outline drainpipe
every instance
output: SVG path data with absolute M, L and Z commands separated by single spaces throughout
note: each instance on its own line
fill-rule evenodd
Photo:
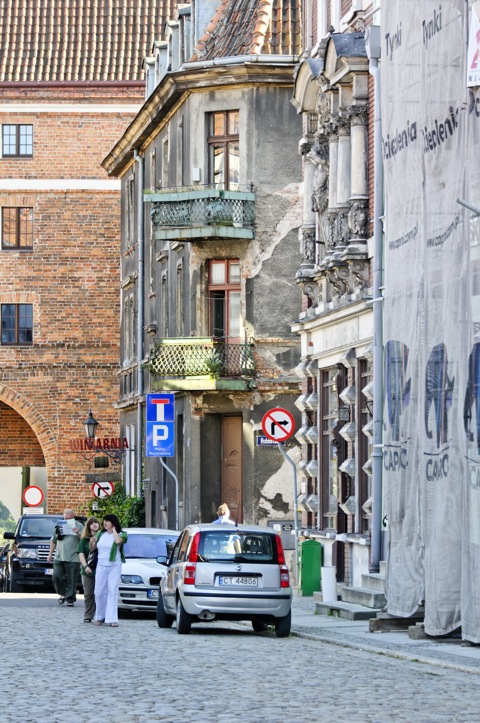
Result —
M 373 423 L 372 484 L 372 518 L 370 571 L 374 573 L 379 572 L 382 555 L 382 509 L 383 467 L 383 338 L 383 226 L 382 221 L 384 212 L 381 109 L 381 72 L 379 66 L 379 60 L 381 56 L 380 26 L 371 26 L 366 30 L 365 37 L 366 48 L 369 61 L 369 70 L 374 82 L 374 226 L 373 313 Z
M 142 455 L 143 409 L 142 405 L 143 393 L 143 371 L 142 367 L 144 346 L 143 341 L 144 313 L 144 208 L 143 199 L 144 177 L 144 159 L 136 149 L 134 155 L 138 171 L 137 196 L 137 221 L 138 255 L 137 304 L 137 386 L 136 402 L 137 408 L 135 455 L 135 469 L 136 491 L 137 496 L 141 496 L 141 490 L 143 462 Z

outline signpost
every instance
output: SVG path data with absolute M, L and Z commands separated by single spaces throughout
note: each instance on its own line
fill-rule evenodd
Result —
M 167 466 L 162 457 L 174 457 L 175 451 L 175 410 L 174 393 L 146 394 L 146 456 L 159 457 L 163 467 L 175 480 L 175 509 L 176 529 L 178 529 L 179 491 L 178 479 L 173 471 Z
M 146 394 L 146 456 L 169 457 L 173 457 L 175 444 L 174 429 L 175 420 L 174 393 L 163 393 L 161 394 Z
M 25 488 L 22 496 L 25 504 L 33 507 L 37 506 L 41 504 L 44 498 L 44 494 L 41 488 L 37 486 L 32 485 Z
M 262 422 L 262 428 L 266 436 L 270 439 L 276 442 L 281 442 L 290 438 L 294 431 L 294 420 L 293 416 L 288 410 L 278 407 L 271 410 L 264 415 Z
M 104 482 L 106 481 L 98 482 L 98 481 L 93 483 L 92 488 L 92 492 L 95 497 L 100 498 L 104 498 L 112 495 L 114 491 L 114 482 Z
M 299 529 L 298 525 L 297 480 L 296 466 L 294 462 L 283 448 L 282 443 L 293 435 L 295 427 L 293 415 L 286 409 L 277 407 L 272 409 L 265 414 L 262 420 L 262 429 L 265 435 L 271 440 L 277 443 L 277 447 L 286 460 L 291 464 L 293 471 L 294 520 L 295 534 L 295 571 L 296 583 L 298 586 L 299 580 L 299 558 L 298 543 Z

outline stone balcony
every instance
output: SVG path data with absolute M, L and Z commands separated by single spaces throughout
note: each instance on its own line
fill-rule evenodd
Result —
M 199 239 L 220 238 L 244 239 L 249 240 L 254 238 L 255 206 L 255 195 L 253 191 L 228 190 L 205 186 L 191 186 L 179 188 L 168 189 L 144 194 L 144 203 L 151 203 L 151 216 L 155 239 L 164 240 L 193 241 Z
M 189 338 L 165 338 L 157 340 L 151 350 L 147 365 L 152 378 L 152 390 L 158 390 L 246 390 L 251 388 L 256 370 L 252 343 L 229 343 L 208 338 Z

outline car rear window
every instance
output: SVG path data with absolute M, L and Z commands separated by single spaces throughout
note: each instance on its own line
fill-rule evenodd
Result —
M 124 548 L 124 553 L 126 558 L 155 558 L 160 555 L 165 556 L 169 556 L 173 548 L 176 541 L 176 537 L 152 533 L 153 534 L 141 534 L 129 533 L 127 541 Z
M 199 548 L 199 560 L 207 562 L 224 561 L 263 563 L 277 563 L 277 549 L 273 534 L 243 532 L 236 530 L 223 530 L 204 531 L 201 536 Z

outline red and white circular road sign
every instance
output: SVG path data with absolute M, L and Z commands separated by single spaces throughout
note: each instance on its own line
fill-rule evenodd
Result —
M 295 425 L 293 416 L 288 410 L 281 408 L 273 408 L 265 414 L 262 420 L 262 429 L 265 435 L 270 439 L 277 442 L 281 442 L 286 440 L 291 437 L 294 431 L 294 425 Z
M 44 498 L 44 494 L 41 488 L 37 486 L 32 485 L 25 488 L 22 496 L 25 504 L 29 506 L 37 506 L 42 503 Z
M 94 482 L 92 486 L 92 492 L 95 497 L 100 498 L 104 498 L 112 495 L 114 491 L 114 483 L 109 481 L 105 482 Z

